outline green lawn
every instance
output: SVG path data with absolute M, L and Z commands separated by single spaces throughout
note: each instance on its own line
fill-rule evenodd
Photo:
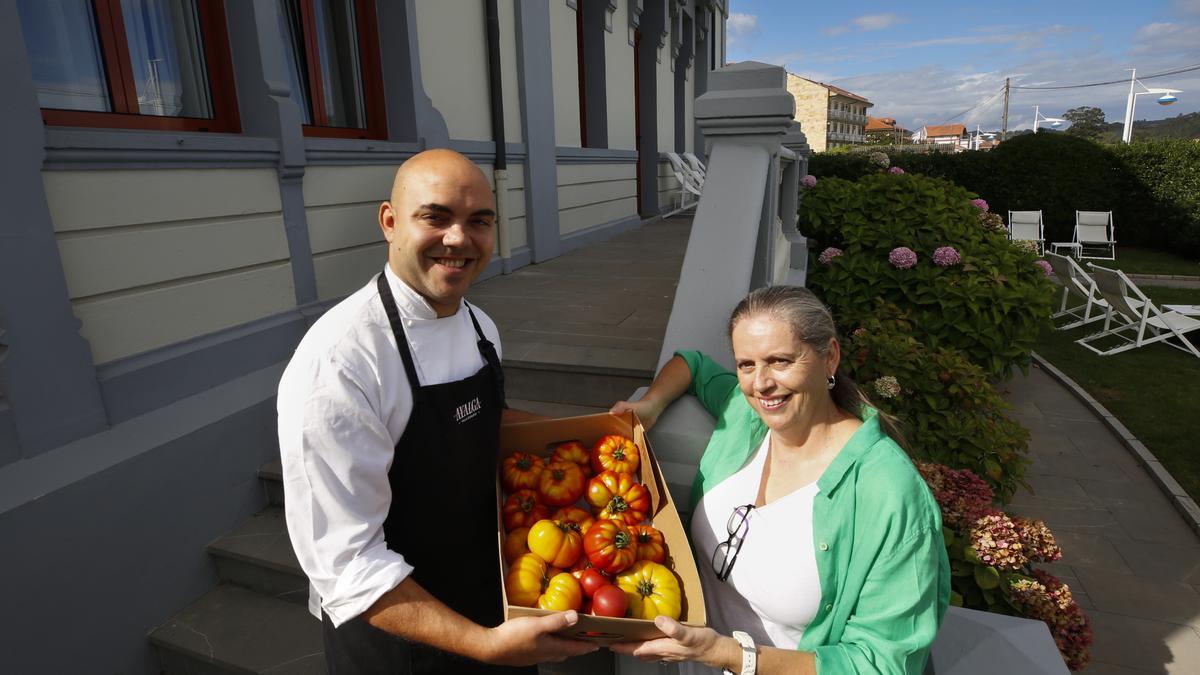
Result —
M 1194 499 L 1200 500 L 1200 413 L 1200 359 L 1161 343 L 1102 358 L 1073 341 L 1101 329 L 1102 321 L 1068 331 L 1047 330 L 1041 337 L 1036 351 L 1074 380 L 1114 414 L 1143 442 Z M 1157 304 L 1200 304 L 1200 289 L 1185 289 L 1139 286 Z
M 1200 261 L 1183 257 L 1167 252 L 1150 249 L 1117 246 L 1116 261 L 1084 261 L 1107 267 L 1114 266 L 1128 274 L 1153 274 L 1195 276 L 1200 276 Z

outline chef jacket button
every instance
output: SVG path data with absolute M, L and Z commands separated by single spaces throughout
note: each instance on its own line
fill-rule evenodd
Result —
M 825 604 L 824 608 L 826 612 L 832 611 L 834 605 L 830 604 Z
M 819 549 L 822 551 L 826 551 L 830 548 L 826 542 L 821 542 L 819 545 Z

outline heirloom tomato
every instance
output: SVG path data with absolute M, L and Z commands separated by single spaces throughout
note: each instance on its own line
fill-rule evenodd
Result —
M 510 494 L 503 506 L 503 520 L 506 530 L 511 531 L 518 528 L 531 526 L 539 520 L 547 518 L 549 514 L 548 508 L 540 503 L 537 493 L 531 489 L 522 489 Z
M 508 570 L 505 579 L 505 590 L 509 604 L 530 607 L 541 607 L 545 609 L 577 609 L 581 606 L 582 592 L 577 581 L 570 574 L 549 566 L 537 555 L 531 553 L 519 557 Z M 553 603 L 557 606 L 545 606 L 544 603 Z M 563 576 L 570 581 L 563 581 Z M 559 607 L 559 603 L 567 605 Z
M 523 489 L 533 489 L 537 487 L 539 478 L 543 469 L 543 462 L 538 456 L 524 452 L 516 452 L 502 460 L 501 471 L 501 483 L 506 492 L 513 492 Z
M 601 438 L 593 447 L 591 451 L 591 462 L 594 472 L 598 474 L 603 471 L 608 470 L 633 474 L 638 470 L 640 456 L 638 446 L 631 440 L 619 435 L 609 435 Z
M 664 538 L 660 531 L 650 525 L 635 525 L 630 528 L 637 543 L 637 554 L 638 560 L 648 560 L 658 563 L 663 563 L 666 558 L 666 552 Z
M 537 491 L 543 503 L 552 506 L 566 506 L 574 503 L 582 497 L 586 486 L 586 479 L 581 468 L 575 463 L 563 461 L 556 461 L 549 464 L 544 467 L 538 481 Z
M 628 607 L 628 599 L 623 591 L 618 587 L 611 584 L 606 584 L 595 590 L 592 596 L 592 611 L 595 616 L 625 617 Z
M 569 568 L 577 562 L 582 549 L 582 535 L 569 521 L 544 519 L 537 522 L 530 528 L 527 539 L 529 551 L 537 555 L 550 565 L 560 568 Z
M 617 575 L 616 583 L 626 595 L 631 617 L 637 619 L 651 620 L 660 615 L 665 615 L 677 620 L 681 612 L 681 590 L 677 579 L 672 571 L 663 565 L 647 560 L 637 562 L 622 573 Z
M 650 496 L 645 486 L 635 480 L 631 474 L 606 470 L 599 473 L 588 482 L 586 500 L 595 510 L 597 519 L 607 519 L 620 520 L 628 525 L 638 524 L 645 520 L 651 507 Z
M 584 569 L 577 574 L 573 569 L 571 574 L 579 580 L 584 596 L 588 598 L 592 598 L 596 589 L 602 586 L 611 585 L 611 580 L 594 567 L 589 567 Z
M 576 525 L 581 535 L 585 534 L 594 521 L 592 515 L 584 509 L 574 506 L 566 506 L 556 510 L 550 518 L 554 520 L 564 520 L 572 523 Z
M 636 562 L 636 543 L 632 534 L 623 522 L 614 520 L 597 520 L 584 536 L 584 550 L 587 557 L 594 567 L 607 574 L 616 574 Z
M 593 475 L 593 471 L 590 461 L 590 451 L 578 441 L 567 441 L 555 447 L 550 457 L 550 461 L 568 461 L 580 465 L 584 472 L 585 478 L 589 478 Z
M 504 558 L 506 563 L 511 563 L 521 556 L 530 552 L 528 547 L 527 540 L 530 529 L 529 527 L 520 527 L 507 534 L 504 543 Z

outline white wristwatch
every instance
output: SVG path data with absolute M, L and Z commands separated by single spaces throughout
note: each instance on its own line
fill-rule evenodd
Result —
M 742 648 L 742 664 L 740 673 L 736 673 L 727 669 L 723 670 L 724 675 L 755 675 L 757 666 L 757 651 L 753 638 L 747 633 L 740 631 L 734 631 L 732 637 L 739 643 Z

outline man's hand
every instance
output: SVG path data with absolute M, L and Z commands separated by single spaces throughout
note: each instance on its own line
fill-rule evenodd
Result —
M 541 617 L 523 617 L 511 619 L 496 627 L 489 630 L 484 661 L 499 665 L 522 666 L 548 662 L 559 662 L 571 657 L 596 651 L 598 647 L 592 643 L 560 637 L 552 634 L 577 623 L 579 615 L 574 610 Z

